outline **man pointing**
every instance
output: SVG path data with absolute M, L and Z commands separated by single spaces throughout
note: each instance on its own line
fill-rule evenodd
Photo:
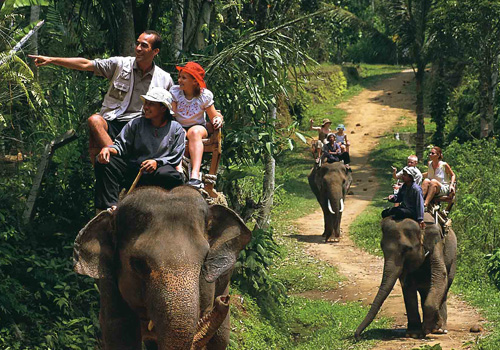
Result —
M 78 57 L 72 58 L 29 55 L 34 61 L 37 67 L 53 64 L 71 69 L 86 71 L 93 71 L 95 75 L 102 76 L 110 80 L 110 85 L 104 99 L 100 112 L 88 117 L 89 135 L 89 154 L 93 165 L 95 158 L 102 148 L 113 144 L 113 140 L 127 123 L 141 115 L 142 102 L 140 96 L 146 94 L 153 87 L 159 87 L 169 90 L 173 83 L 171 75 L 155 65 L 153 61 L 160 50 L 162 40 L 157 32 L 148 30 L 142 33 L 137 40 L 135 46 L 135 57 L 112 57 L 108 59 L 98 59 L 92 60 Z

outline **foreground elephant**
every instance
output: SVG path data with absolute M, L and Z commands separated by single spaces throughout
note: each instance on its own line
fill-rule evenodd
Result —
M 155 187 L 148 187 L 137 189 L 120 202 L 116 210 L 102 212 L 88 223 L 77 236 L 74 249 L 74 267 L 76 272 L 98 279 L 101 300 L 100 319 L 104 348 L 108 350 L 140 350 L 142 340 L 149 349 L 202 349 L 208 341 L 208 349 L 225 349 L 229 341 L 228 288 L 233 266 L 240 252 L 251 239 L 251 232 L 234 212 L 220 205 L 208 206 L 198 191 L 184 185 L 169 192 Z
M 441 227 L 434 224 L 432 216 L 425 212 L 424 219 L 427 225 L 422 244 L 421 233 L 418 223 L 411 219 L 406 219 L 397 221 L 389 217 L 382 220 L 381 224 L 383 234 L 381 244 L 384 256 L 384 265 L 382 281 L 376 296 L 367 315 L 354 333 L 357 340 L 362 332 L 372 321 L 399 278 L 402 288 L 408 321 L 407 336 L 412 337 L 422 337 L 431 332 L 442 333 L 447 331 L 447 308 L 446 303 L 448 291 L 452 283 L 456 269 L 456 257 L 457 243 L 455 234 L 451 228 L 443 238 Z M 418 306 L 417 291 L 420 295 L 423 313 L 423 323 L 421 320 Z
M 351 170 L 342 163 L 336 162 L 334 163 L 326 163 L 319 167 L 314 167 L 308 177 L 308 181 L 311 189 L 315 195 L 323 211 L 324 219 L 324 235 L 326 243 L 332 235 L 338 241 L 340 234 L 340 225 L 344 204 L 345 197 L 352 182 Z

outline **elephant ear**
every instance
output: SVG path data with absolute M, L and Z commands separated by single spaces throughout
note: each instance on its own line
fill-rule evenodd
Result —
M 209 207 L 208 232 L 210 248 L 203 266 L 203 273 L 207 282 L 214 282 L 219 277 L 231 269 L 234 265 L 240 252 L 251 241 L 251 232 L 238 215 L 230 209 L 220 205 L 213 205 Z
M 114 224 L 114 216 L 112 212 L 108 211 L 103 211 L 87 223 L 85 227 L 81 229 L 76 238 L 74 243 L 73 256 L 73 265 L 74 271 L 80 274 L 89 276 L 96 279 L 110 277 L 111 275 L 114 252 L 114 245 L 112 235 Z

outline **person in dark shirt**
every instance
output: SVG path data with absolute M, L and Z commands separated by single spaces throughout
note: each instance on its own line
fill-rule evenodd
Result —
M 323 147 L 323 153 L 322 158 L 327 160 L 328 163 L 332 163 L 342 161 L 348 166 L 349 161 L 349 156 L 347 152 L 342 153 L 340 145 L 336 141 L 335 134 L 331 133 L 327 137 L 327 143 Z
M 118 201 L 119 192 L 122 187 L 129 187 L 140 170 L 143 174 L 138 185 L 145 185 L 158 186 L 170 189 L 183 183 L 182 174 L 175 169 L 181 161 L 185 150 L 185 133 L 181 125 L 171 117 L 171 107 L 172 95 L 166 90 L 159 87 L 154 87 L 147 94 L 141 96 L 143 103 L 143 116 L 132 120 L 121 130 L 113 145 L 103 148 L 98 155 L 95 169 L 96 179 L 96 188 L 95 203 L 96 209 L 102 210 L 114 206 Z
M 424 202 L 421 187 L 414 182 L 414 177 L 417 175 L 414 167 L 410 167 L 406 166 L 402 171 L 403 186 L 399 190 L 397 194 L 388 196 L 388 201 L 401 204 L 399 206 L 386 209 L 382 211 L 382 216 L 383 218 L 391 216 L 398 220 L 406 218 L 410 218 L 416 220 L 422 229 L 426 227 L 423 219 L 424 213 Z

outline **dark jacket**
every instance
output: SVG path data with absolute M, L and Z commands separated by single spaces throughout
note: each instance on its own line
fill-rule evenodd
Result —
M 142 117 L 133 120 L 126 124 L 119 135 L 116 139 L 112 147 L 118 151 L 118 154 L 126 159 L 131 163 L 139 165 L 145 160 L 152 159 L 156 160 L 159 166 L 170 164 L 174 167 L 180 163 L 185 149 L 185 132 L 179 123 L 175 121 L 170 121 L 164 126 L 160 128 L 154 127 L 148 119 Z
M 409 209 L 412 213 L 416 221 L 419 222 L 423 221 L 424 211 L 424 201 L 422 192 L 421 187 L 414 182 L 411 183 L 413 184 L 409 187 L 405 184 L 401 187 L 396 195 L 389 201 L 399 203 L 405 208 Z

